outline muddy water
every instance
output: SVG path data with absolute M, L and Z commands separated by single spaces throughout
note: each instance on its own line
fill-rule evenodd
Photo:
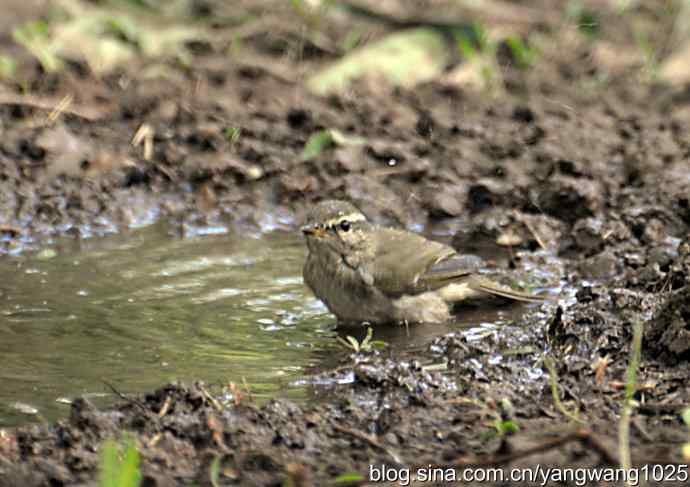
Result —
M 360 329 L 335 330 L 335 320 L 302 284 L 301 269 L 305 251 L 302 240 L 294 233 L 274 232 L 260 236 L 242 236 L 206 228 L 207 235 L 181 239 L 171 236 L 168 228 L 162 223 L 120 236 L 80 241 L 58 240 L 37 254 L 0 259 L 0 327 L 0 426 L 60 417 L 69 411 L 69 400 L 85 394 L 97 403 L 107 403 L 115 398 L 105 381 L 124 393 L 144 392 L 172 380 L 203 380 L 208 384 L 247 383 L 256 399 L 279 396 L 302 400 L 314 394 L 307 377 L 334 365 L 346 352 L 336 344 L 335 334 L 364 335 Z M 487 312 L 470 311 L 463 314 L 463 321 L 442 326 L 390 327 L 377 330 L 374 337 L 411 351 L 439 335 L 459 328 L 491 326 L 513 318 L 525 308 L 518 306 Z
M 103 379 L 125 393 L 148 390 L 166 381 L 203 379 L 209 383 L 247 382 L 258 397 L 283 394 L 299 397 L 303 391 L 288 385 L 302 370 L 318 361 L 318 353 L 333 348 L 334 321 L 303 286 L 299 270 L 304 253 L 302 242 L 294 235 L 275 233 L 267 236 L 239 238 L 230 234 L 181 239 L 170 237 L 164 226 L 153 226 L 124 236 L 86 240 L 79 244 L 66 240 L 49 247 L 57 253 L 0 260 L 0 273 L 6 277 L 0 285 L 0 425 L 25 420 L 32 407 L 49 419 L 69 411 L 63 400 L 83 394 L 110 395 Z

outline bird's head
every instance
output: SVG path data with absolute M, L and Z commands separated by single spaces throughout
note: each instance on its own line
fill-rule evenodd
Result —
M 367 233 L 371 229 L 371 225 L 365 215 L 351 203 L 341 200 L 326 200 L 315 205 L 308 214 L 305 224 L 301 229 L 302 233 L 306 236 L 307 244 L 311 251 L 329 250 L 345 256 L 354 251 L 362 248 L 367 242 Z

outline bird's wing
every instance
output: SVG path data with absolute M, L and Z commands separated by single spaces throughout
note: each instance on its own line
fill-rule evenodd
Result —
M 419 281 L 424 288 L 434 290 L 460 280 L 464 280 L 470 276 L 475 274 L 482 266 L 482 259 L 474 255 L 462 255 L 455 253 L 432 265 L 420 276 Z
M 412 295 L 446 287 L 449 293 L 447 299 L 452 300 L 460 299 L 453 292 L 462 291 L 463 295 L 481 292 L 519 301 L 532 302 L 543 302 L 543 297 L 515 290 L 478 275 L 477 272 L 483 265 L 481 258 L 471 255 L 459 255 L 451 246 L 428 240 L 419 235 L 392 229 L 379 229 L 379 238 L 374 254 L 365 259 L 367 263 L 358 267 L 359 273 L 369 285 L 373 285 L 380 291 L 389 296 Z M 461 287 L 447 286 L 455 283 L 464 285 Z
M 462 259 L 458 256 L 453 248 L 441 243 L 428 240 L 419 235 L 394 229 L 387 229 L 381 228 L 379 241 L 373 256 L 368 259 L 369 264 L 364 266 L 363 272 L 371 277 L 375 286 L 386 295 L 416 294 L 422 292 L 439 288 L 462 277 L 467 276 L 474 270 L 461 266 Z

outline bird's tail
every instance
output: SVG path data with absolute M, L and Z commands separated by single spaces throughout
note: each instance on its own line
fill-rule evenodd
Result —
M 543 297 L 529 293 L 517 291 L 483 277 L 473 276 L 468 282 L 468 287 L 475 291 L 479 291 L 517 301 L 535 303 L 539 303 L 544 301 Z

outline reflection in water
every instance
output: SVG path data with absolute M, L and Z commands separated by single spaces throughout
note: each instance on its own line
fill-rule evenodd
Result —
M 484 327 L 483 324 L 490 324 L 493 330 L 503 324 L 517 319 L 530 308 L 521 303 L 512 303 L 496 306 L 496 300 L 487 301 L 488 306 L 476 306 L 468 305 L 456 310 L 454 321 L 447 323 L 434 323 L 418 324 L 407 326 L 388 326 L 376 327 L 374 335 L 376 340 L 382 340 L 397 349 L 414 349 L 422 347 L 435 337 L 462 330 L 469 336 Z M 349 335 L 360 341 L 366 336 L 367 330 L 365 326 L 339 326 L 335 333 L 344 338 Z
M 35 407 L 41 416 L 51 420 L 69 411 L 64 399 L 81 395 L 113 397 L 103 380 L 125 393 L 148 391 L 171 380 L 191 381 L 200 379 L 211 384 L 248 383 L 255 398 L 282 396 L 304 401 L 310 394 L 300 378 L 337 365 L 337 361 L 347 355 L 336 343 L 335 320 L 302 284 L 301 271 L 305 250 L 300 236 L 278 231 L 257 238 L 215 234 L 185 239 L 171 239 L 162 223 L 119 236 L 77 242 L 65 239 L 55 242 L 56 257 L 41 260 L 34 255 L 0 259 L 0 272 L 5 277 L 0 286 L 0 426 L 27 421 L 26 413 Z M 509 307 L 489 312 L 469 309 L 462 313 L 458 322 L 445 325 L 394 326 L 376 328 L 374 338 L 390 343 L 393 348 L 413 351 L 438 335 L 485 322 L 499 322 L 516 317 L 515 312 L 523 307 Z M 363 338 L 366 329 L 349 327 L 336 332 Z
M 169 238 L 162 224 L 122 236 L 84 241 L 80 244 L 67 240 L 57 242 L 58 256 L 44 261 L 29 256 L 0 260 L 0 272 L 7 277 L 0 289 L 0 354 L 4 361 L 0 373 L 0 425 L 26 420 L 11 403 L 31 404 L 47 419 L 66 413 L 67 406 L 56 402 L 57 398 L 108 392 L 104 379 L 125 393 L 149 390 L 173 379 L 225 384 L 229 381 L 251 384 L 253 394 L 260 398 L 281 394 L 299 399 L 304 392 L 288 385 L 306 367 L 318 363 L 317 350 L 333 349 L 334 320 L 303 286 L 300 273 L 304 252 L 302 240 L 295 236 L 279 232 L 257 239 L 218 235 L 182 240 Z

